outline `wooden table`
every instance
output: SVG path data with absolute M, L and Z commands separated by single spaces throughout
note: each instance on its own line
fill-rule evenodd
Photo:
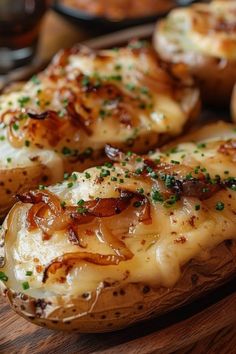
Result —
M 168 331 L 159 333 L 138 339 L 134 343 L 127 340 L 127 344 L 119 345 L 112 348 L 111 344 L 107 349 L 106 347 L 109 342 L 109 335 L 82 335 L 59 333 L 40 328 L 28 323 L 13 312 L 6 303 L 4 299 L 0 297 L 0 354 L 16 353 L 19 354 L 27 353 L 56 354 L 64 353 L 68 354 L 75 353 L 122 353 L 161 353 L 165 354 L 170 351 L 166 351 L 154 350 L 157 346 L 157 341 L 164 338 L 168 335 Z M 205 338 L 197 336 L 195 338 L 200 340 L 190 344 L 185 348 L 177 349 L 174 354 L 225 354 L 236 353 L 236 295 L 226 305 L 231 304 L 234 308 L 230 320 L 225 319 L 226 328 L 214 325 L 214 316 L 209 318 L 212 322 L 212 329 L 209 323 L 206 316 L 206 324 L 200 324 L 206 327 Z M 61 17 L 50 10 L 44 20 L 38 53 L 38 59 L 41 61 L 48 61 L 61 47 L 69 47 L 75 43 L 87 39 L 89 36 L 87 32 L 66 21 Z M 187 337 L 190 324 L 187 322 L 183 322 L 181 327 Z M 222 306 L 222 302 L 219 306 L 214 309 L 216 315 L 220 313 Z M 180 336 L 182 332 L 178 332 L 175 336 Z M 112 334 L 110 338 L 115 338 L 116 334 Z M 235 318 L 235 325 L 231 324 Z M 117 339 L 121 335 L 117 332 Z M 225 316 L 223 311 L 220 316 Z

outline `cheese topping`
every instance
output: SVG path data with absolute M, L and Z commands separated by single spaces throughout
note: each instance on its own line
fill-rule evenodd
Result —
M 185 52 L 191 52 L 198 53 L 223 59 L 234 60 L 236 59 L 236 22 L 235 18 L 236 14 L 236 4 L 234 0 L 225 1 L 221 0 L 211 1 L 211 4 L 195 4 L 187 8 L 172 10 L 167 19 L 162 22 L 161 30 L 169 39 L 174 50 L 175 48 L 177 54 L 180 49 Z
M 125 48 L 95 52 L 82 48 L 75 48 L 59 53 L 52 63 L 44 72 L 34 77 L 18 91 L 0 96 L 0 170 L 7 171 L 11 184 L 2 172 L 0 182 L 4 187 L 0 203 L 0 212 L 9 205 L 13 195 L 22 191 L 21 186 L 33 186 L 43 183 L 55 183 L 61 180 L 63 175 L 63 169 L 67 172 L 84 169 L 92 165 L 101 158 L 105 144 L 110 143 L 123 148 L 143 152 L 156 145 L 160 137 L 179 134 L 197 106 L 199 98 L 198 90 L 192 87 L 192 83 L 179 67 L 165 69 L 150 48 L 141 42 L 136 42 Z M 21 167 L 28 175 L 28 179 L 17 177 L 18 183 L 12 183 L 11 173 Z M 48 170 L 46 174 L 47 180 L 40 175 L 38 168 L 40 164 Z M 30 179 L 36 183 L 30 183 Z
M 128 47 L 115 50 L 106 50 L 96 53 L 84 48 L 76 48 L 60 53 L 48 69 L 37 77 L 33 77 L 19 92 L 14 92 L 0 98 L 0 114 L 4 123 L 9 126 L 10 122 L 13 134 L 22 144 L 28 139 L 31 144 L 54 148 L 59 153 L 66 155 L 77 155 L 92 147 L 95 150 L 104 148 L 105 143 L 112 143 L 121 146 L 128 147 L 132 146 L 140 151 L 156 144 L 159 134 L 164 134 L 176 135 L 180 133 L 192 110 L 198 102 L 198 91 L 192 88 L 191 82 L 182 69 L 173 69 L 173 75 L 170 74 L 171 68 L 165 70 L 154 53 L 141 42 L 136 42 Z M 134 146 L 137 139 L 139 147 Z M 157 120 L 154 116 L 163 117 Z M 51 116 L 48 112 L 55 112 Z
M 23 203 L 15 205 L 4 224 L 2 234 L 5 239 L 5 265 L 1 269 L 8 277 L 7 286 L 15 290 L 22 291 L 22 284 L 27 281 L 29 286 L 26 292 L 31 295 L 41 297 L 58 295 L 77 296 L 86 292 L 95 291 L 103 281 L 124 283 L 131 282 L 141 282 L 155 286 L 173 287 L 181 275 L 181 268 L 193 258 L 206 257 L 209 251 L 225 240 L 235 238 L 236 218 L 236 127 L 225 122 L 205 127 L 191 136 L 188 143 L 185 138 L 177 145 L 168 147 L 143 158 L 132 153 L 122 154 L 110 148 L 108 154 L 121 162 L 110 163 L 98 168 L 91 168 L 82 173 L 73 173 L 69 179 L 46 190 L 22 196 Z

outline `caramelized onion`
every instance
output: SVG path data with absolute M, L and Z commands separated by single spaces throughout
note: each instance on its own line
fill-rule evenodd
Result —
M 220 183 L 212 184 L 206 181 L 201 181 L 197 179 L 192 179 L 194 180 L 187 180 L 182 182 L 182 190 L 181 194 L 184 196 L 197 198 L 201 200 L 205 200 L 211 198 L 216 192 L 220 191 L 223 187 Z
M 34 205 L 29 209 L 27 217 L 27 224 L 29 228 L 29 230 L 33 230 L 37 228 L 38 224 L 36 221 L 36 218 L 40 210 L 45 208 L 45 204 L 42 202 L 41 202 Z
M 138 220 L 139 222 L 143 222 L 145 224 L 151 224 L 152 220 L 151 215 L 151 209 L 149 200 L 146 197 L 145 200 L 142 205 L 142 209 L 140 213 L 139 211 L 139 216 Z
M 173 91 L 173 83 L 164 71 L 160 70 L 158 70 L 158 74 L 157 72 L 155 76 L 153 71 L 151 76 L 149 76 L 145 74 L 140 71 L 139 73 L 137 70 L 137 78 L 139 79 L 140 83 L 146 87 L 151 91 L 149 92 L 153 92 L 157 94 L 162 94 L 171 95 Z
M 69 239 L 73 239 L 73 243 L 75 243 L 76 239 L 79 241 L 77 226 L 91 222 L 95 217 L 97 218 L 110 217 L 118 214 L 128 208 L 132 199 L 135 198 L 142 201 L 145 197 L 125 190 L 120 191 L 120 198 L 109 198 L 97 199 L 84 202 L 82 212 L 81 212 L 80 208 L 73 206 L 61 207 L 60 199 L 52 193 L 47 190 L 37 191 L 31 191 L 18 196 L 19 200 L 25 203 L 30 203 L 34 204 L 30 209 L 27 216 L 28 225 L 30 229 L 40 228 L 44 234 L 51 236 L 54 232 L 67 229 L 69 233 Z M 140 220 L 147 221 L 147 212 L 145 209 L 145 218 L 141 211 Z
M 130 199 L 134 196 L 132 195 L 121 195 L 121 197 L 119 198 L 111 198 L 97 199 L 93 201 L 89 201 L 85 202 L 85 206 L 88 210 L 89 214 L 90 214 L 97 217 L 107 217 L 115 215 L 120 213 L 128 207 L 130 203 Z
M 68 239 L 73 245 L 77 245 L 81 247 L 82 248 L 86 248 L 87 246 L 87 245 L 81 236 L 79 235 L 78 230 L 74 229 L 77 227 L 74 225 L 70 225 L 68 228 Z
M 113 234 L 111 230 L 109 230 L 107 226 L 102 223 L 100 223 L 100 235 L 105 242 L 111 247 L 116 254 L 117 255 L 125 260 L 131 259 L 133 257 L 133 253 L 128 249 L 124 242 L 120 240 L 116 237 Z
M 125 259 L 117 255 L 113 255 L 109 254 L 107 255 L 103 255 L 95 253 L 87 252 L 78 252 L 76 253 L 67 253 L 53 260 L 44 270 L 42 282 L 45 283 L 48 279 L 50 274 L 56 274 L 57 270 L 62 269 L 60 268 L 65 268 L 65 274 L 67 274 L 71 268 L 77 264 L 82 262 L 89 263 L 102 266 L 117 265 Z
M 91 119 L 85 119 L 87 118 L 76 109 L 76 105 L 79 109 L 80 105 L 80 102 L 77 103 L 76 101 L 73 102 L 69 102 L 66 108 L 66 110 L 71 120 L 71 121 L 74 125 L 75 126 L 81 126 L 81 128 L 88 134 L 86 135 L 91 135 L 92 133 L 91 128 L 90 130 L 89 126 L 91 123 Z
M 52 193 L 48 190 L 34 190 L 36 191 L 31 191 L 18 195 L 17 196 L 17 197 L 21 202 L 26 203 L 36 204 L 41 202 L 47 205 L 55 215 L 58 215 L 62 210 L 60 200 L 56 195 Z
M 47 119 L 47 117 L 49 113 L 49 111 L 47 111 L 40 113 L 36 113 L 28 112 L 28 116 L 32 119 L 40 120 L 44 120 L 46 117 Z

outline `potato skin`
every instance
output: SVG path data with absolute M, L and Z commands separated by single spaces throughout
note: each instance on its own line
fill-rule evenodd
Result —
M 189 72 L 195 79 L 200 89 L 202 101 L 207 105 L 215 107 L 228 107 L 230 103 L 230 99 L 234 85 L 236 81 L 236 60 L 228 60 L 210 56 L 192 51 L 186 52 L 179 49 L 178 53 L 174 51 L 165 35 L 163 30 L 164 24 L 164 20 L 158 23 L 154 32 L 153 43 L 156 50 L 161 58 L 171 63 L 184 63 L 187 65 Z
M 16 194 L 21 193 L 31 188 L 38 187 L 39 184 L 44 183 L 50 183 L 52 182 L 50 170 L 44 165 L 40 164 L 36 164 L 32 166 L 19 167 L 11 169 L 0 169 L 0 187 L 1 185 L 0 194 L 0 220 L 8 212 L 10 208 L 16 201 Z
M 37 166 L 33 170 L 31 161 L 27 162 L 27 157 L 31 158 L 32 149 L 37 148 L 36 155 L 44 150 L 55 153 L 57 159 L 61 159 L 64 166 L 64 172 L 82 171 L 87 168 L 107 161 L 104 152 L 105 145 L 109 143 L 126 151 L 145 153 L 169 140 L 174 136 L 179 135 L 185 127 L 198 117 L 200 110 L 200 93 L 190 78 L 177 71 L 174 65 L 164 67 L 152 48 L 134 48 L 128 47 L 120 49 L 119 54 L 112 50 L 94 52 L 89 49 L 76 47 L 60 52 L 47 70 L 38 74 L 39 83 L 35 84 L 32 80 L 24 85 L 20 83 L 18 86 L 9 87 L 4 96 L 0 96 L 0 116 L 4 116 L 9 109 L 7 102 L 11 99 L 18 113 L 29 111 L 30 115 L 17 133 L 18 137 L 13 145 L 9 138 L 9 126 L 0 129 L 0 134 L 8 137 L 0 145 L 0 164 L 4 166 L 5 160 L 8 156 L 3 156 L 13 147 L 17 148 L 12 154 L 23 151 L 24 142 L 18 139 L 21 134 L 29 141 L 28 154 L 23 152 L 23 162 L 18 158 L 22 170 L 18 170 L 18 162 L 7 166 L 7 171 L 2 170 L 6 167 L 0 167 L 0 191 L 0 217 L 4 216 L 11 206 L 15 194 L 22 192 L 22 186 L 32 189 L 40 184 L 46 185 L 58 182 L 63 179 L 63 172 L 53 181 L 43 179 Z M 116 60 L 120 60 L 129 57 L 134 63 L 134 77 L 141 75 L 138 92 L 145 104 L 140 106 L 139 101 L 135 101 L 132 93 L 133 87 L 127 88 L 126 81 L 119 83 L 120 89 L 107 74 L 115 68 Z M 90 92 L 90 87 L 76 81 L 68 81 L 68 76 L 77 77 L 79 66 L 74 68 L 68 62 L 76 55 L 79 63 L 86 59 L 92 68 L 94 64 L 103 78 L 104 65 L 110 65 L 105 77 L 99 84 L 100 90 L 94 89 Z M 76 111 L 76 105 L 82 109 L 85 120 L 89 126 L 85 129 L 78 118 L 81 114 L 80 112 L 75 120 L 70 108 L 63 119 L 57 115 L 64 112 L 63 96 L 65 89 L 74 92 L 70 103 Z M 152 101 L 160 106 L 164 113 L 167 111 L 169 119 L 173 124 L 156 122 L 152 115 Z M 106 115 L 102 102 L 113 96 L 119 98 L 114 100 L 116 109 L 106 111 L 112 117 L 104 121 L 100 116 L 101 112 Z M 46 107 L 42 106 L 33 107 L 39 91 L 41 105 L 45 98 L 50 104 Z M 141 72 L 143 55 L 151 75 Z M 139 91 L 148 85 L 153 93 L 153 97 Z M 127 108 L 123 108 L 119 105 L 120 95 L 127 100 Z M 23 108 L 19 106 L 21 96 L 30 98 Z M 127 71 L 124 65 L 119 68 L 123 75 L 118 75 L 118 79 L 127 76 Z M 164 82 L 158 88 L 159 72 L 161 70 Z M 169 109 L 168 104 L 164 104 L 166 98 L 173 103 L 173 107 Z M 31 111 L 48 116 L 40 119 Z M 24 179 L 23 173 L 28 173 L 28 177 Z M 121 115 L 126 116 L 122 123 Z M 62 66 L 66 70 L 57 70 Z M 81 68 L 81 75 L 86 75 Z M 118 110 L 123 114 L 113 113 Z M 94 72 L 88 74 L 93 78 Z M 131 78 L 128 74 L 128 84 Z M 87 119 L 88 111 L 91 117 Z M 176 95 L 171 95 L 173 90 Z M 81 108 L 86 103 L 86 108 Z M 63 122 L 63 128 L 59 129 Z M 2 150 L 2 144 L 6 145 Z M 80 103 L 81 98 L 84 103 Z
M 129 283 L 123 286 L 119 284 L 105 283 L 98 289 L 96 294 L 84 294 L 79 298 L 57 298 L 37 299 L 30 297 L 22 293 L 16 293 L 7 287 L 2 283 L 3 294 L 7 297 L 12 307 L 15 311 L 26 319 L 35 324 L 57 330 L 77 331 L 81 333 L 97 333 L 113 331 L 126 327 L 147 319 L 161 315 L 192 301 L 202 296 L 211 290 L 216 288 L 224 283 L 235 275 L 236 267 L 236 242 L 230 240 L 222 243 L 213 250 L 203 259 L 194 259 L 184 267 L 181 278 L 175 286 L 171 289 L 163 288 L 154 289 L 145 284 L 139 283 Z

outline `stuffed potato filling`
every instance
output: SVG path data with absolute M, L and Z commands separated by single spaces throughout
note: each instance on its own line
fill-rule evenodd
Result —
M 107 50 L 95 52 L 86 48 L 77 47 L 63 51 L 58 54 L 50 66 L 43 72 L 35 76 L 18 91 L 0 96 L 0 183 L 2 187 L 0 191 L 0 217 L 12 203 L 13 195 L 42 184 L 54 184 L 61 180 L 64 172 L 80 171 L 104 160 L 104 148 L 106 143 L 111 143 L 124 149 L 144 152 L 153 147 L 168 137 L 178 135 L 188 121 L 198 113 L 199 95 L 182 66 L 165 66 L 158 58 L 150 47 L 140 42 L 135 42 L 126 47 L 115 50 Z M 17 178 L 12 178 L 16 172 Z
M 106 151 L 111 161 L 102 166 L 93 168 L 68 176 L 64 182 L 48 188 L 43 187 L 39 190 L 27 192 L 18 196 L 20 202 L 14 206 L 4 224 L 1 234 L 3 247 L 1 249 L 1 272 L 6 276 L 5 283 L 9 288 L 38 297 L 62 295 L 76 296 L 89 292 L 93 292 L 107 282 L 112 283 L 130 283 L 143 282 L 155 287 L 173 287 L 180 277 L 182 267 L 193 258 L 206 257 L 209 251 L 225 240 L 235 238 L 236 192 L 236 137 L 235 126 L 223 122 L 203 128 L 191 136 L 189 142 L 185 140 L 144 156 L 139 156 L 132 152 L 122 153 L 118 149 L 107 146 Z

